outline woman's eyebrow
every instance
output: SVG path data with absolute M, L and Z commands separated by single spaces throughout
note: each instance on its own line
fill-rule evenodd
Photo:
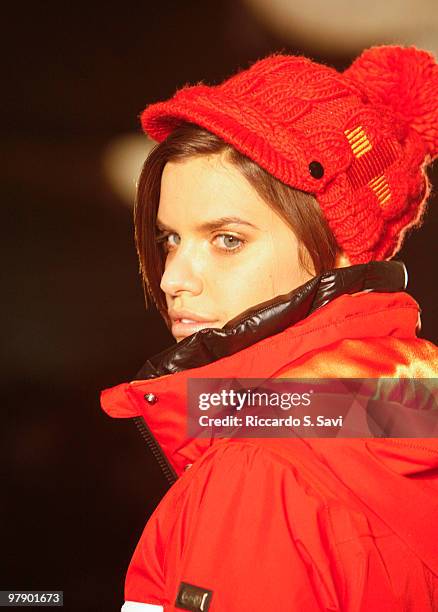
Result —
M 255 229 L 259 229 L 255 225 L 250 222 L 235 216 L 224 216 L 204 222 L 196 226 L 196 230 L 201 232 L 206 231 L 212 231 L 220 228 L 226 225 L 235 224 L 246 225 Z M 157 218 L 156 223 L 158 229 L 163 230 L 168 230 L 172 229 Z
M 162 222 L 157 218 L 156 219 L 156 228 L 159 230 L 171 230 L 171 228 L 164 223 Z

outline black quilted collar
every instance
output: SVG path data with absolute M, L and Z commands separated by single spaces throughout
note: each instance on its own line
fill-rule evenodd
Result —
M 209 328 L 203 329 L 149 359 L 138 373 L 136 379 L 143 380 L 202 366 L 239 351 L 267 337 L 281 332 L 342 294 L 350 294 L 364 291 L 385 292 L 397 292 L 406 289 L 407 275 L 405 265 L 399 261 L 373 261 L 368 263 L 333 269 L 313 278 L 292 291 L 252 307 L 231 320 L 222 328 Z

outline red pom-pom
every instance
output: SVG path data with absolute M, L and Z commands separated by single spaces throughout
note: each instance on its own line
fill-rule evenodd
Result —
M 397 117 L 405 121 L 418 132 L 433 160 L 438 156 L 438 65 L 433 54 L 415 47 L 385 46 L 376 46 L 365 50 L 343 74 L 358 85 L 372 104 L 382 104 L 391 108 Z

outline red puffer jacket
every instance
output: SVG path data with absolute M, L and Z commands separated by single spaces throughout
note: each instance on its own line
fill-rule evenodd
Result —
M 246 332 L 241 320 L 229 327 L 247 339 L 249 328 L 257 340 L 242 348 L 232 333 L 221 345 L 232 349 L 207 358 L 192 336 L 149 364 L 151 375 L 102 391 L 102 406 L 111 416 L 145 418 L 145 431 L 152 433 L 166 457 L 168 472 L 177 478 L 149 520 L 134 553 L 127 574 L 123 611 L 185 610 L 218 612 L 315 611 L 438 611 L 438 438 L 339 439 L 317 438 L 238 439 L 187 438 L 186 429 L 187 379 L 194 378 L 327 377 L 438 377 L 438 347 L 416 336 L 420 309 L 414 299 L 394 286 L 385 288 L 377 279 L 384 266 L 354 266 L 374 287 L 345 282 L 344 272 L 336 272 L 332 283 L 342 290 L 325 296 L 316 309 L 312 308 L 321 296 L 321 282 L 295 292 L 291 312 L 300 311 L 297 322 L 280 330 L 271 323 L 282 319 L 280 313 L 265 318 L 266 306 L 245 317 Z M 269 330 L 267 336 L 259 340 L 253 327 Z M 278 300 L 269 303 L 274 310 Z M 163 375 L 163 363 L 169 373 Z

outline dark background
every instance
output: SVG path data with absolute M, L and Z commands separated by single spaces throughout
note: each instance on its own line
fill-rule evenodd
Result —
M 2 363 L 3 401 L 1 531 L 0 589 L 64 589 L 65 610 L 119 610 L 123 599 L 123 582 L 129 560 L 146 520 L 167 488 L 132 422 L 108 418 L 99 408 L 99 390 L 132 379 L 146 358 L 171 344 L 173 339 L 154 310 L 145 311 L 133 240 L 132 212 L 113 192 L 102 171 L 102 155 L 110 140 L 126 132 L 139 132 L 138 115 L 145 105 L 168 97 L 186 82 L 216 83 L 274 50 L 301 52 L 343 70 L 354 57 L 336 54 L 322 57 L 311 47 L 277 38 L 237 0 L 210 2 L 160 0 L 156 3 L 120 4 L 117 9 L 97 4 L 39 3 L 10 7 L 4 23 L 3 119 L 2 124 L 2 243 L 4 358 Z M 438 341 L 436 268 L 437 204 L 435 197 L 422 230 L 411 236 L 399 257 L 406 263 L 410 274 L 409 291 L 422 306 L 423 336 Z M 436 164 L 434 179 L 436 192 L 438 181 Z

